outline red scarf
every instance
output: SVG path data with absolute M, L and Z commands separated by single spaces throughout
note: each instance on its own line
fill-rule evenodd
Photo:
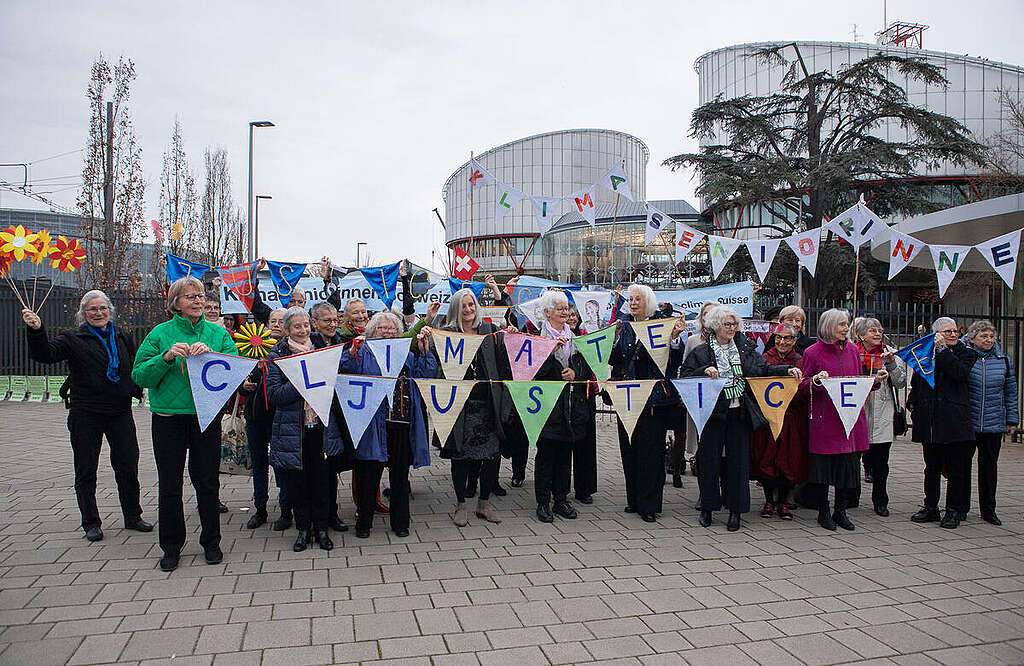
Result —
M 860 352 L 862 365 L 862 370 L 865 375 L 874 375 L 885 366 L 882 356 L 885 350 L 884 344 L 879 346 L 876 351 L 871 352 L 866 349 L 862 341 L 857 341 L 857 346 Z

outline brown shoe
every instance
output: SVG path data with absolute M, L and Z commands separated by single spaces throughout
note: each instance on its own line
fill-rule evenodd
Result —
M 500 523 L 502 522 L 493 507 L 488 501 L 478 501 L 475 513 L 476 516 L 485 520 L 491 523 Z
M 465 502 L 458 504 L 453 517 L 453 522 L 456 526 L 463 527 L 467 526 L 469 524 L 468 515 Z

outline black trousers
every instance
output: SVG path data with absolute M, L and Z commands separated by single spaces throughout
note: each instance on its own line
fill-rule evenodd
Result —
M 696 455 L 698 460 L 700 503 L 702 510 L 713 511 L 721 509 L 723 505 L 722 489 L 724 484 L 724 506 L 732 512 L 744 513 L 750 510 L 749 472 L 750 466 L 749 440 L 750 428 L 742 414 L 740 406 L 729 410 L 724 418 L 712 416 L 707 423 L 699 441 Z M 724 459 L 725 468 L 721 468 Z
M 793 484 L 787 479 L 783 477 L 770 480 L 761 480 L 766 502 L 780 505 L 784 503 L 788 494 L 793 489 Z
M 998 459 L 1001 448 L 1003 433 L 976 433 L 975 445 L 978 455 L 978 480 L 979 502 L 982 515 L 987 515 L 995 512 L 996 504 L 996 494 L 998 471 Z
M 889 460 L 892 442 L 884 443 L 871 443 L 869 450 L 863 453 L 863 467 L 872 474 L 872 504 L 875 506 L 888 507 L 889 497 L 887 491 L 887 481 L 889 474 Z
M 588 424 L 588 432 L 585 437 L 575 441 L 572 446 L 572 456 L 571 463 L 573 478 L 573 488 L 577 499 L 589 497 L 596 492 L 598 479 L 597 462 L 596 431 L 595 421 L 592 417 Z
M 272 425 L 272 421 L 262 422 L 253 420 L 246 422 L 246 436 L 252 464 L 253 493 L 254 505 L 257 511 L 266 511 L 269 494 L 269 443 Z M 284 475 L 275 468 L 274 473 L 276 484 L 279 490 L 278 495 L 279 505 L 282 513 L 291 513 L 291 506 L 287 493 Z
M 467 489 L 471 483 L 479 482 L 479 492 L 478 496 L 481 501 L 488 501 L 493 488 L 493 484 L 497 478 L 500 465 L 500 457 L 486 460 L 456 459 L 451 460 L 451 476 L 457 500 L 460 504 L 465 502 Z
M 573 443 L 561 440 L 539 437 L 537 444 L 537 452 L 535 458 L 535 498 L 539 506 L 550 504 L 553 495 L 555 503 L 565 501 L 570 489 L 573 447 Z
M 319 424 L 312 427 L 303 426 L 301 447 L 302 469 L 292 469 L 286 470 L 288 494 L 291 501 L 297 530 L 312 529 L 316 531 L 326 530 L 330 503 L 329 494 L 331 473 L 328 462 L 324 455 L 323 443 L 324 433 L 323 426 Z
M 110 454 L 110 461 L 116 481 L 123 517 L 126 522 L 140 518 L 142 514 L 138 476 L 139 449 L 134 421 L 131 411 L 109 414 L 73 410 L 69 412 L 67 424 L 72 449 L 75 474 L 74 484 L 83 529 L 102 526 L 96 500 L 97 473 L 103 435 L 107 437 Z
M 388 421 L 386 425 L 387 432 L 389 483 L 390 481 L 390 494 L 389 515 L 391 530 L 396 531 L 409 528 L 410 521 L 409 470 L 412 460 L 412 454 L 410 440 L 410 424 L 401 422 Z M 376 500 L 376 494 L 372 505 L 375 511 Z M 362 514 L 362 507 L 360 507 L 360 517 Z
M 925 464 L 924 481 L 925 507 L 938 508 L 942 472 L 944 468 L 947 475 L 946 502 L 946 509 L 966 514 L 969 509 L 970 497 L 970 466 L 974 442 L 935 443 L 921 444 Z
M 803 490 L 806 503 L 813 508 L 826 511 L 829 507 L 828 500 L 829 485 L 822 483 L 806 483 Z M 848 488 L 835 488 L 834 508 L 837 512 L 855 506 L 859 497 L 860 487 L 852 487 Z
M 672 405 L 646 408 L 638 421 L 631 441 L 621 423 L 618 424 L 619 443 L 626 489 L 627 505 L 640 514 L 650 514 L 662 512 L 663 488 L 665 478 L 664 457 L 666 434 L 673 422 L 673 410 L 681 409 Z
M 189 476 L 196 493 L 201 529 L 199 542 L 204 548 L 220 544 L 219 479 L 221 432 L 219 419 L 215 419 L 204 433 L 200 431 L 197 416 L 186 414 L 164 416 L 153 414 L 152 419 L 153 448 L 158 477 L 158 503 L 159 543 L 165 554 L 179 554 L 186 538 L 183 504 L 183 475 L 187 456 Z

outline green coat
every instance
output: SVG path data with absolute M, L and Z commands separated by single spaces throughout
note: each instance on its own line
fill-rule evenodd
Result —
M 163 356 L 175 343 L 182 342 L 189 344 L 202 341 L 214 352 L 237 355 L 237 349 L 229 334 L 225 329 L 202 318 L 195 324 L 185 317 L 175 314 L 172 319 L 154 327 L 142 342 L 136 354 L 132 375 L 133 381 L 141 387 L 149 389 L 149 404 L 152 412 L 163 414 L 196 414 L 189 378 L 184 366 L 184 359 L 175 358 L 170 362 L 164 361 Z

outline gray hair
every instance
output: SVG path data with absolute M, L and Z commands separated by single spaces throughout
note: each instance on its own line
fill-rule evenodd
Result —
M 451 296 L 446 321 L 446 325 L 456 324 L 461 326 L 461 309 L 463 298 L 468 295 L 473 299 L 476 305 L 476 315 L 472 326 L 475 331 L 482 324 L 482 315 L 479 302 L 474 292 L 469 288 L 463 288 L 458 290 Z
M 563 291 L 557 290 L 547 290 L 542 296 L 539 306 L 546 319 L 548 313 L 554 311 L 559 305 L 568 305 L 568 297 Z
M 946 324 L 950 324 L 956 327 L 956 321 L 952 318 L 943 316 L 935 320 L 932 325 L 932 331 L 937 333 L 939 331 L 940 327 Z
M 337 312 L 336 308 L 331 304 L 326 302 L 321 302 L 311 306 L 310 313 L 311 318 L 320 319 L 325 311 L 330 311 L 336 314 Z
M 873 317 L 859 317 L 855 320 L 854 327 L 854 333 L 858 338 L 862 338 L 870 329 L 875 328 L 882 330 L 883 328 L 879 320 Z
M 718 305 L 707 312 L 705 316 L 704 324 L 706 328 L 713 332 L 717 332 L 722 326 L 727 318 L 732 317 L 736 320 L 737 326 L 737 331 L 741 330 L 743 321 L 734 308 L 724 305 Z
M 270 315 L 269 313 L 268 319 L 274 315 L 278 313 L 282 313 L 282 319 L 285 312 L 286 314 L 287 310 L 286 308 L 276 308 L 272 310 L 271 309 Z
M 366 338 L 371 339 L 376 337 L 376 330 L 381 323 L 385 320 L 389 320 L 393 322 L 398 332 L 402 331 L 402 326 L 401 321 L 397 315 L 389 311 L 381 311 L 372 316 L 366 325 L 364 333 Z
M 185 289 L 190 287 L 198 290 L 205 295 L 205 290 L 202 282 L 195 277 L 189 275 L 176 280 L 169 286 L 166 299 L 166 309 L 173 314 L 177 314 L 181 311 L 178 305 L 178 300 L 182 296 Z
M 842 321 L 849 322 L 850 316 L 848 310 L 837 308 L 832 308 L 824 312 L 820 317 L 818 323 L 818 336 L 822 341 L 827 343 L 836 342 L 836 330 Z
M 979 320 L 971 324 L 968 329 L 966 336 L 969 341 L 973 341 L 976 337 L 979 334 L 986 331 L 992 331 L 995 335 L 996 331 L 995 326 L 988 320 Z
M 74 317 L 75 325 L 82 325 L 85 321 L 84 311 L 89 302 L 97 298 L 104 299 L 109 309 L 109 320 L 114 321 L 116 314 L 116 309 L 112 302 L 105 292 L 97 289 L 93 289 L 86 292 L 81 299 L 79 307 Z
M 284 316 L 283 324 L 286 332 L 290 329 L 290 325 L 295 318 L 299 316 L 302 316 L 309 320 L 309 316 L 305 309 L 297 306 L 286 308 Z
M 774 332 L 776 335 L 780 332 L 786 332 L 791 333 L 794 337 L 798 336 L 798 332 L 796 328 L 791 324 L 785 323 L 780 323 L 775 328 Z
M 650 318 L 657 311 L 657 302 L 655 294 L 650 286 L 643 284 L 634 283 L 629 286 L 627 292 L 630 296 L 637 292 L 644 298 L 645 304 L 645 317 Z

